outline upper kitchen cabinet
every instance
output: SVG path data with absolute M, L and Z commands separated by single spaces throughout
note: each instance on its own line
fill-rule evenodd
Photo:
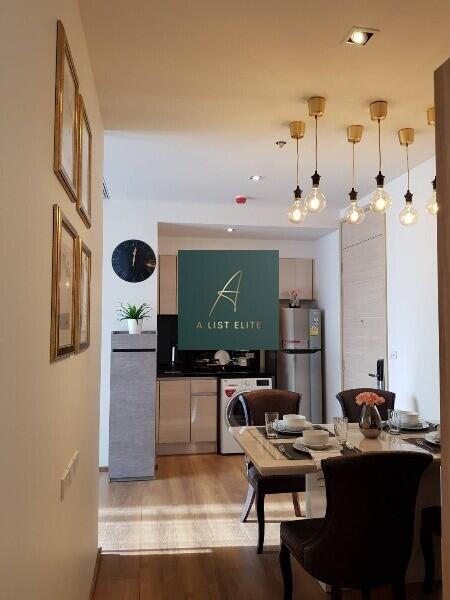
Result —
M 289 291 L 295 288 L 301 289 L 300 295 L 301 299 L 308 300 L 314 299 L 313 274 L 313 259 L 293 258 L 281 258 L 279 262 L 279 299 L 289 299 Z
M 165 315 L 174 315 L 178 313 L 177 292 L 177 255 L 159 255 L 158 282 L 158 314 Z

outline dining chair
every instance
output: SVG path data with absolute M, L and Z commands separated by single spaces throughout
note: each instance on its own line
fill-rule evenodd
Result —
M 431 591 L 433 587 L 435 576 L 435 563 L 433 543 L 433 534 L 441 537 L 441 506 L 432 506 L 422 509 L 421 516 L 421 524 L 420 541 L 424 559 L 425 567 L 423 587 L 423 592 L 427 593 Z
M 284 600 L 292 600 L 291 554 L 301 565 L 305 571 L 320 581 L 331 586 L 331 600 L 340 600 L 342 588 L 362 590 L 364 600 L 370 599 L 370 589 L 385 585 L 392 585 L 394 600 L 405 600 L 405 575 L 410 558 L 413 542 L 416 499 L 421 476 L 434 459 L 430 453 L 398 450 L 398 452 L 373 452 L 327 459 L 321 462 L 325 480 L 327 504 L 325 518 L 301 520 L 281 523 L 281 539 L 280 564 L 284 582 Z
M 241 522 L 246 522 L 252 506 L 255 502 L 258 524 L 258 532 L 257 553 L 262 553 L 263 549 L 265 532 L 265 517 L 264 503 L 266 494 L 291 493 L 295 515 L 298 517 L 302 516 L 298 494 L 305 491 L 305 475 L 285 475 L 267 476 L 261 475 L 253 465 L 246 458 L 247 476 L 249 484 L 247 495 L 240 518 Z M 293 392 L 274 389 L 245 392 L 240 395 L 240 400 L 244 409 L 245 425 L 250 426 L 265 426 L 265 412 L 278 412 L 281 419 L 286 414 L 298 414 L 302 395 Z
M 395 403 L 395 393 L 389 391 L 370 388 L 356 388 L 342 391 L 335 395 L 341 406 L 344 417 L 347 417 L 349 422 L 354 423 L 359 422 L 362 410 L 362 406 L 356 405 L 356 397 L 359 393 L 366 392 L 373 392 L 385 399 L 385 403 L 378 406 L 378 409 L 382 420 L 388 420 L 388 409 L 394 409 Z

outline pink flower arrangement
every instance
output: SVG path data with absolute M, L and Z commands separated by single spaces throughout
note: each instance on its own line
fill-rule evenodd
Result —
M 362 392 L 357 395 L 355 399 L 357 404 L 361 406 L 362 405 L 379 405 L 384 403 L 385 399 L 377 394 L 373 392 Z

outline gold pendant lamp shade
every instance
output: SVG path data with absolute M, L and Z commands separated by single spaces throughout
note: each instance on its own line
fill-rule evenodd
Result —
M 290 132 L 291 138 L 298 140 L 303 138 L 305 133 L 305 123 L 302 121 L 294 121 L 290 123 Z
M 352 225 L 356 225 L 362 223 L 365 218 L 365 210 L 359 206 L 357 200 L 357 192 L 354 188 L 355 182 L 355 145 L 361 141 L 363 132 L 363 125 L 352 125 L 347 128 L 347 141 L 352 144 L 352 188 L 349 194 L 350 200 L 350 204 L 345 212 L 345 218 L 346 222 Z
M 372 121 L 381 121 L 386 119 L 387 115 L 388 104 L 387 101 L 381 100 L 370 103 L 370 113 Z
M 311 117 L 321 117 L 324 115 L 326 102 L 326 98 L 320 96 L 316 96 L 308 99 L 308 103 L 309 115 Z

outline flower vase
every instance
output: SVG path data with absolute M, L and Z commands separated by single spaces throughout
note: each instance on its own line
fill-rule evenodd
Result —
M 368 438 L 378 438 L 382 431 L 382 422 L 377 406 L 372 404 L 365 404 L 362 409 L 361 415 L 359 423 L 359 427 L 363 435 Z
M 127 319 L 129 334 L 141 334 L 142 332 L 143 319 L 135 320 L 137 319 Z

